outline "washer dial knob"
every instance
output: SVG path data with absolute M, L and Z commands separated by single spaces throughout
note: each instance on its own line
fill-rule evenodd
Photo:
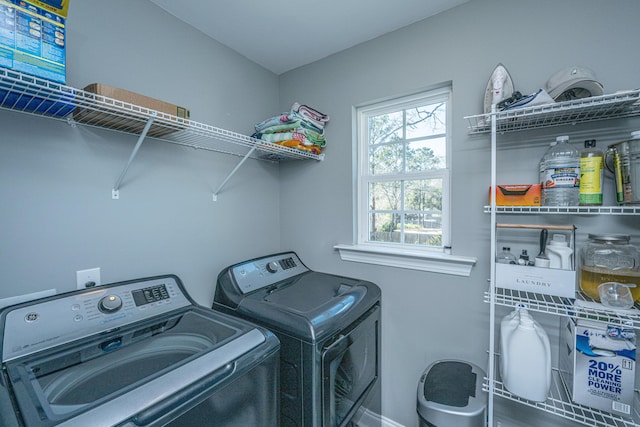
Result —
M 98 308 L 101 312 L 109 314 L 118 311 L 122 306 L 122 300 L 119 296 L 111 294 L 104 297 L 99 301 Z
M 273 261 L 271 262 L 269 262 L 266 266 L 267 271 L 271 273 L 274 273 L 278 271 L 279 265 L 277 262 Z

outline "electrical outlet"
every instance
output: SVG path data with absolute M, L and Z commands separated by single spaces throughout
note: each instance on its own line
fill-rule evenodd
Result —
M 90 269 L 80 270 L 76 271 L 77 285 L 77 289 L 83 289 L 102 285 L 101 284 L 100 273 L 100 268 L 94 268 Z

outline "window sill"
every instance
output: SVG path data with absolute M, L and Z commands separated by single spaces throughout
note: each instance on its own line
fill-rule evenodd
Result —
M 346 245 L 340 244 L 333 247 L 338 250 L 343 261 L 350 261 L 431 272 L 461 276 L 469 276 L 473 266 L 477 262 L 477 258 L 473 257 L 454 256 L 447 254 L 395 248 L 388 248 L 376 246 L 358 245 Z

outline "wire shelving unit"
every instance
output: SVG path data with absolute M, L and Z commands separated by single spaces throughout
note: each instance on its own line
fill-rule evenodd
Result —
M 71 126 L 81 125 L 102 128 L 138 136 L 138 141 L 124 169 L 113 188 L 112 197 L 116 200 L 119 196 L 118 189 L 142 142 L 147 138 L 190 147 L 238 156 L 241 160 L 213 195 L 213 200 L 227 181 L 248 158 L 277 162 L 292 160 L 324 160 L 324 155 L 301 150 L 263 141 L 238 133 L 162 112 L 107 97 L 47 80 L 0 67 L 0 108 L 68 122 Z

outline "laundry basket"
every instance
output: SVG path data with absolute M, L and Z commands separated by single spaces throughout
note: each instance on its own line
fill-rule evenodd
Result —
M 487 393 L 482 390 L 482 383 L 485 373 L 480 367 L 468 362 L 453 360 L 443 360 L 432 363 L 424 372 L 420 378 L 417 393 L 417 410 L 420 420 L 420 427 L 444 427 L 448 426 L 465 427 L 486 427 L 486 417 Z

